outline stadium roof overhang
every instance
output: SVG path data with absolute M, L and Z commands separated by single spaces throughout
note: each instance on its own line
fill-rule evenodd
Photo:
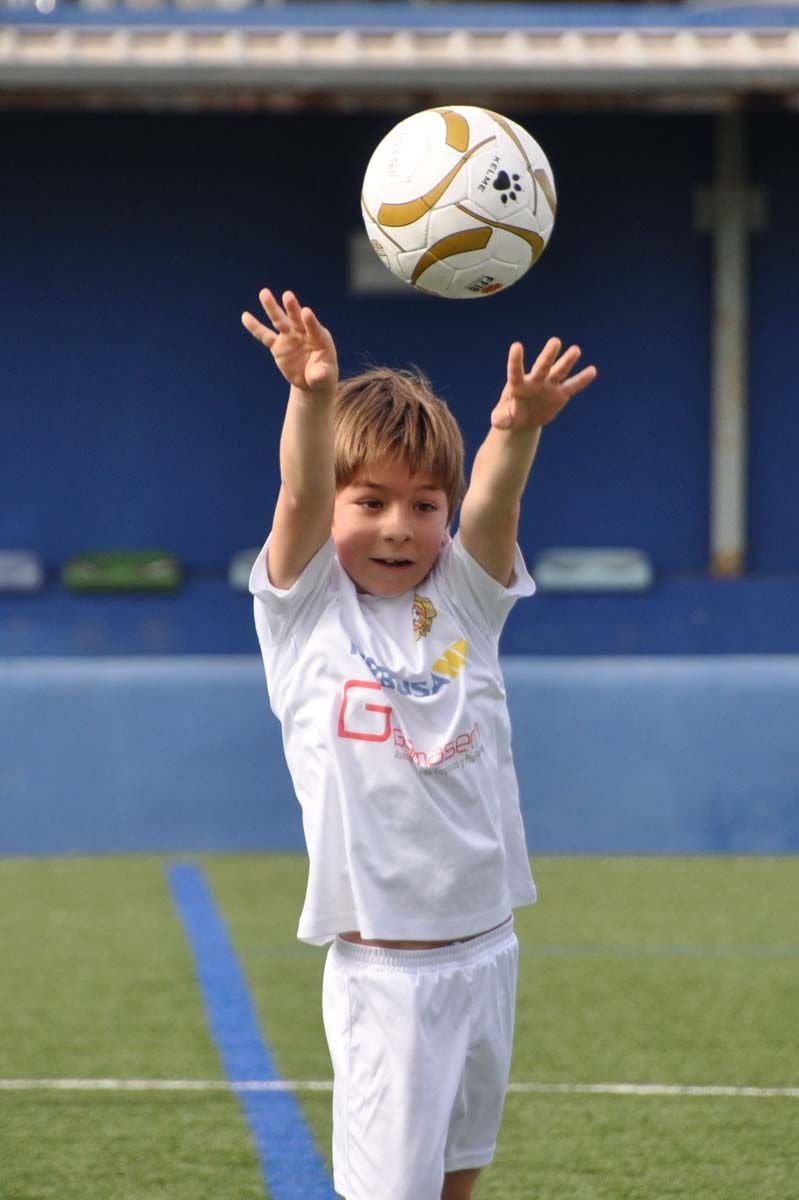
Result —
M 274 7 L 197 9 L 187 0 L 179 7 L 108 6 L 109 0 L 89 0 L 82 6 L 47 0 L 54 11 L 6 10 L 0 23 L 0 104 L 69 104 L 204 107 L 403 107 L 456 98 L 464 102 L 502 97 L 515 106 L 572 108 L 618 106 L 725 109 L 753 99 L 799 109 L 799 6 L 632 5 L 296 4 Z

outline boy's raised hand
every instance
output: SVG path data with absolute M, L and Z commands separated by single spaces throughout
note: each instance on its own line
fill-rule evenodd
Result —
M 499 401 L 491 415 L 492 427 L 503 430 L 528 429 L 541 427 L 552 421 L 566 405 L 572 396 L 588 387 L 598 374 L 594 366 L 588 366 L 575 375 L 569 375 L 581 356 L 580 348 L 573 345 L 561 355 L 561 341 L 554 337 L 549 339 L 529 372 L 524 372 L 524 353 L 522 343 L 512 343 L 508 356 L 507 381 Z
M 262 289 L 259 298 L 272 327 L 265 325 L 248 312 L 242 313 L 242 323 L 249 333 L 269 349 L 279 369 L 291 386 L 306 392 L 333 392 L 338 379 L 338 367 L 335 346 L 329 331 L 321 325 L 310 308 L 301 307 L 294 293 L 290 291 L 283 292 L 282 307 L 268 289 Z

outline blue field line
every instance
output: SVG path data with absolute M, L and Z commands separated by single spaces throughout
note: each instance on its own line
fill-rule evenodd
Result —
M 194 956 L 195 967 L 203 998 L 210 1031 L 229 1081 L 245 1083 L 279 1078 L 270 1050 L 262 1037 L 245 978 L 228 933 L 201 868 L 191 864 L 173 864 L 168 869 L 170 889 Z M 251 1129 L 269 1196 L 274 1200 L 335 1200 L 335 1192 L 295 1097 L 287 1092 L 256 1092 L 239 1090 L 236 1094 Z

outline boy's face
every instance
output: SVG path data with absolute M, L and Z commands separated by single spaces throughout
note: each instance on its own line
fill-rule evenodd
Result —
M 337 490 L 332 531 L 339 560 L 360 591 L 385 597 L 394 597 L 416 588 L 432 568 L 448 536 L 448 505 L 445 491 L 434 481 L 419 475 L 411 475 L 404 462 L 386 460 L 361 468 L 351 483 Z

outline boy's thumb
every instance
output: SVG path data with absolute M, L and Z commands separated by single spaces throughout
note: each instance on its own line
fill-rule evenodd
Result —
M 512 414 L 510 404 L 506 402 L 501 402 L 495 408 L 491 415 L 491 423 L 494 428 L 501 429 L 507 429 L 512 427 Z
M 306 369 L 306 375 L 308 382 L 316 384 L 322 383 L 328 378 L 329 372 L 329 368 L 323 364 L 316 364 Z

